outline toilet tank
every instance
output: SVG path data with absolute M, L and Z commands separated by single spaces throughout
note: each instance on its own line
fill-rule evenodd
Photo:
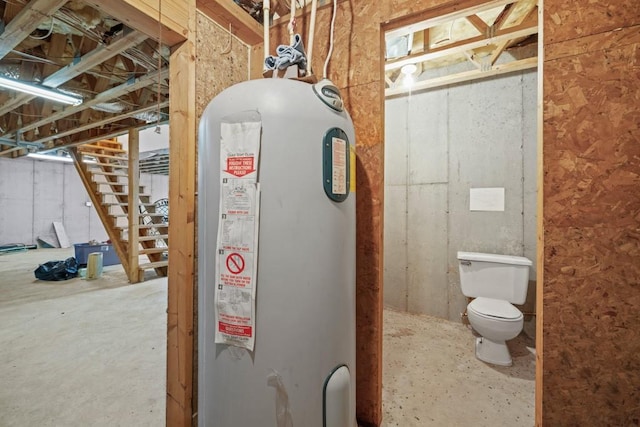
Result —
M 525 257 L 471 252 L 458 252 L 459 267 L 461 288 L 464 295 L 468 297 L 484 297 L 505 300 L 515 304 L 523 304 L 526 300 L 529 277 L 529 269 L 533 262 Z

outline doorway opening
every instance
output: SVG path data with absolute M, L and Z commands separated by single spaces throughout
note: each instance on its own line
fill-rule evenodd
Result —
M 388 425 L 407 425 L 419 418 L 429 425 L 460 424 L 481 421 L 531 426 L 534 422 L 536 312 L 535 308 L 537 236 L 538 124 L 538 3 L 534 1 L 494 1 L 452 12 L 410 17 L 384 26 L 385 136 L 384 279 L 385 331 L 384 335 L 383 410 Z M 514 364 L 508 367 L 485 363 L 475 357 L 474 343 L 479 334 L 469 326 L 466 311 L 469 300 L 461 290 L 457 252 L 461 251 L 513 255 L 531 259 L 526 303 L 515 307 L 524 315 L 523 332 L 507 343 Z

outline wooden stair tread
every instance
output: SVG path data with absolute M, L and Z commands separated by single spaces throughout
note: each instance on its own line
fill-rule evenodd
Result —
M 104 139 L 89 144 L 85 144 L 85 145 L 101 147 L 116 147 L 120 148 L 122 147 L 122 143 L 121 143 L 115 139 Z
M 91 163 L 91 166 L 109 167 L 113 168 L 128 169 L 128 165 L 127 164 L 107 163 L 101 162 L 97 162 L 95 163 Z M 91 171 L 95 169 L 89 169 Z
M 168 223 L 166 224 L 162 223 L 158 224 L 153 223 L 151 224 L 139 224 L 138 227 L 140 229 L 162 228 L 168 228 L 169 224 Z M 123 226 L 118 226 L 115 228 L 124 229 L 122 230 L 127 229 L 130 227 L 127 225 L 121 225 Z
M 157 254 L 165 252 L 168 252 L 169 248 L 160 248 L 154 247 L 156 248 L 149 248 L 139 249 L 138 252 L 140 255 L 151 254 Z
M 124 192 L 100 192 L 101 195 L 123 196 L 128 196 L 128 193 Z M 152 195 L 148 194 L 139 194 L 139 197 L 149 197 Z
M 162 234 L 160 235 L 152 235 L 138 236 L 138 241 L 140 242 L 157 240 L 162 239 L 168 239 L 168 234 Z M 123 241 L 128 242 L 128 239 L 123 239 Z
M 168 267 L 168 260 L 163 260 L 165 261 L 160 261 L 147 263 L 141 264 L 138 266 L 139 270 L 145 270 L 154 268 L 167 267 Z
M 140 213 L 139 216 L 159 217 L 163 217 L 167 215 L 159 213 L 158 213 Z M 128 214 L 108 214 L 112 217 L 128 217 Z
M 119 173 L 115 172 L 107 172 L 99 170 L 89 170 L 89 174 L 90 173 L 94 175 L 113 176 L 122 177 L 128 177 L 128 174 Z M 101 181 L 98 183 L 108 184 L 112 183 L 114 184 L 117 182 L 113 182 Z M 120 185 L 125 185 L 123 184 L 117 184 Z M 93 182 L 99 182 L 97 181 L 93 180 L 95 181 Z
M 127 156 L 116 156 L 109 154 L 98 153 L 88 152 L 82 152 L 83 157 L 84 156 L 88 156 L 98 158 L 115 159 L 117 160 L 128 161 L 128 160 Z
M 103 205 L 106 206 L 127 206 L 129 205 L 128 202 L 103 202 Z M 155 206 L 155 203 L 151 202 L 142 202 L 137 204 L 137 205 L 144 206 Z
M 83 153 L 93 153 L 95 149 L 95 151 L 106 151 L 114 153 L 127 153 L 127 151 L 121 148 L 108 147 L 104 146 L 83 145 L 78 147 L 78 151 L 82 152 Z

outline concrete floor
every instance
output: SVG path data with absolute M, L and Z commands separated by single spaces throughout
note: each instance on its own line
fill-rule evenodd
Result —
M 167 296 L 166 277 L 130 286 L 120 265 L 105 267 L 102 278 L 90 281 L 78 278 L 60 282 L 45 282 L 34 279 L 33 271 L 39 263 L 73 256 L 73 249 L 40 249 L 0 256 L 0 379 L 0 426 L 162 426 L 165 418 L 166 318 Z
M 385 427 L 440 427 L 444 426 L 505 427 L 533 427 L 534 421 L 535 358 L 531 348 L 535 343 L 523 333 L 508 343 L 514 363 L 512 367 L 500 367 L 487 364 L 476 359 L 474 353 L 474 337 L 470 329 L 461 324 L 429 316 L 409 314 L 386 309 L 384 314 L 383 371 L 383 406 Z
M 0 256 L 0 379 L 0 426 L 164 426 L 166 350 L 166 315 L 167 293 L 166 278 L 150 280 L 130 286 L 120 265 L 106 267 L 102 278 L 90 281 L 77 278 L 64 282 L 43 282 L 35 280 L 33 271 L 39 263 L 74 255 L 72 249 L 41 249 Z M 474 359 L 472 333 L 463 325 L 435 318 L 385 310 L 383 400 L 385 426 L 492 426 L 534 426 L 534 357 L 527 347 L 534 344 L 523 335 L 510 344 L 515 366 L 508 368 L 491 366 Z

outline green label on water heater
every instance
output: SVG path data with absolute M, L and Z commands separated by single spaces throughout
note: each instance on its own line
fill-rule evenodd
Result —
M 346 200 L 350 191 L 350 166 L 350 157 L 351 153 L 350 146 L 347 135 L 342 129 L 336 128 L 331 128 L 325 135 L 323 139 L 323 185 L 325 192 L 330 199 L 339 202 Z

